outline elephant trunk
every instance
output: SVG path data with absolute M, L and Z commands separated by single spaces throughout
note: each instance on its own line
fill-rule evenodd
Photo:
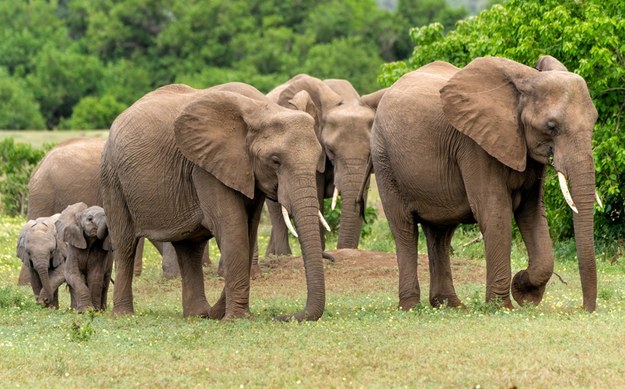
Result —
M 597 277 L 596 262 L 594 248 L 594 222 L 593 218 L 595 195 L 595 176 L 594 163 L 591 156 L 588 161 L 573 165 L 575 167 L 570 169 L 568 175 L 571 186 L 571 194 L 578 211 L 573 218 L 574 231 L 583 296 L 583 306 L 588 312 L 592 312 L 596 309 L 597 287 Z
M 102 217 L 102 219 L 98 220 L 98 226 L 96 235 L 99 240 L 104 240 L 108 234 L 108 228 L 107 226 L 106 217 Z
M 37 296 L 38 300 L 37 302 L 42 304 L 46 306 L 50 306 L 53 302 L 54 296 L 54 291 L 51 286 L 49 278 L 48 268 L 49 264 L 49 260 L 46 258 L 39 261 L 34 262 L 33 266 L 39 277 L 43 288 L 43 295 Z M 40 302 L 39 297 L 42 297 Z
M 292 204 L 293 216 L 297 229 L 299 242 L 300 242 L 305 269 L 307 285 L 307 300 L 305 310 L 295 315 L 295 319 L 299 321 L 306 320 L 316 320 L 320 318 L 323 313 L 325 306 L 325 289 L 324 272 L 322 258 L 322 249 L 319 225 L 319 208 L 314 181 L 309 179 L 306 184 L 300 187 L 290 196 L 294 200 Z
M 358 248 L 362 224 L 362 220 L 361 216 L 363 211 L 364 201 L 359 198 L 362 182 L 367 178 L 363 176 L 364 171 L 363 164 L 360 163 L 354 166 L 348 166 L 347 171 L 341 178 L 341 187 L 342 207 L 341 211 L 339 235 L 337 245 L 337 249 L 346 248 L 350 248 L 354 249 Z

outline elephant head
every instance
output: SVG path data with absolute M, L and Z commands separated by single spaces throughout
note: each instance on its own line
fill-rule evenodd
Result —
M 31 276 L 31 285 L 34 293 L 37 298 L 37 302 L 48 307 L 53 306 L 58 306 L 58 301 L 55 301 L 55 296 L 58 285 L 50 280 L 50 272 L 60 268 L 63 264 L 65 258 L 59 246 L 56 236 L 56 230 L 55 223 L 61 214 L 56 214 L 50 217 L 43 217 L 28 221 L 21 231 L 18 237 L 17 248 L 17 256 L 22 260 L 24 265 L 30 270 Z
M 58 233 L 61 237 L 63 242 L 79 249 L 85 249 L 97 240 L 102 241 L 104 250 L 110 250 L 110 240 L 108 236 L 108 227 L 103 207 L 95 206 L 88 207 L 85 203 L 80 202 L 69 206 L 62 212 L 56 224 Z
M 444 114 L 453 126 L 476 142 L 489 154 L 503 164 L 519 172 L 525 171 L 529 158 L 543 165 L 552 165 L 560 175 L 564 195 L 574 212 L 574 228 L 585 310 L 594 311 L 596 304 L 596 267 L 593 232 L 593 208 L 595 196 L 595 172 L 591 141 L 593 129 L 598 114 L 593 104 L 586 84 L 583 78 L 566 70 L 562 64 L 552 57 L 545 56 L 539 60 L 536 69 L 502 58 L 478 58 L 456 73 L 440 91 Z M 515 275 L 512 284 L 512 296 L 520 303 L 527 301 L 538 303 L 542 297 L 542 291 L 536 291 L 535 287 L 541 284 L 543 289 L 551 274 L 551 270 L 539 262 L 532 263 L 531 257 L 529 267 Z M 566 186 L 566 178 L 570 182 L 572 198 Z
M 277 101 L 280 105 L 304 110 L 316 118 L 317 132 L 323 148 L 323 153 L 327 159 L 326 168 L 326 185 L 324 197 L 332 196 L 332 207 L 334 208 L 339 192 L 342 197 L 342 210 L 337 248 L 358 248 L 362 220 L 360 216 L 364 211 L 365 200 L 360 189 L 363 182 L 368 180 L 369 176 L 367 168 L 370 155 L 369 139 L 376 106 L 381 94 L 371 97 L 366 103 L 348 81 L 335 79 L 322 81 L 314 77 L 302 74 L 290 80 L 286 87 L 280 89 Z M 298 94 L 304 90 L 313 102 L 307 104 Z

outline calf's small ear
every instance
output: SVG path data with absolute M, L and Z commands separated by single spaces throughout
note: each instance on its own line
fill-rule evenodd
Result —
M 87 244 L 83 232 L 81 228 L 74 224 L 69 224 L 71 225 L 66 226 L 63 233 L 63 240 L 68 244 L 80 249 L 87 249 Z

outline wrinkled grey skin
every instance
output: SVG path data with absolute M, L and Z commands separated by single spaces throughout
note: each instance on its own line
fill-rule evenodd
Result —
M 258 225 L 265 196 L 277 199 L 293 216 L 299 233 L 305 265 L 308 293 L 305 310 L 279 319 L 316 320 L 322 315 L 325 304 L 325 290 L 315 182 L 315 164 L 320 159 L 321 147 L 315 135 L 313 119 L 307 114 L 283 108 L 265 98 L 259 100 L 248 96 L 261 93 L 249 85 L 237 92 L 213 89 L 201 90 L 178 84 L 162 87 L 142 97 L 115 120 L 103 153 L 100 171 L 102 195 L 115 257 L 116 272 L 113 299 L 113 313 L 130 314 L 134 312 L 132 285 L 133 252 L 139 238 L 145 236 L 156 240 L 173 242 L 181 271 L 183 314 L 221 319 L 226 318 L 249 317 L 250 272 Z M 208 239 L 216 237 L 224 264 L 225 286 L 217 303 L 210 307 L 205 294 L 201 258 Z
M 17 246 L 17 256 L 21 259 L 24 266 L 30 273 L 30 282 L 33 292 L 38 304 L 48 307 L 58 308 L 58 288 L 65 282 L 64 273 L 64 264 L 65 260 L 61 246 L 57 240 L 56 228 L 55 223 L 61 214 L 56 214 L 49 217 L 43 217 L 28 221 L 22 229 L 18 237 Z
M 280 105 L 293 109 L 305 111 L 315 118 L 318 138 L 323 147 L 323 166 L 317 179 L 319 203 L 323 208 L 323 198 L 332 198 L 335 186 L 341 195 L 342 201 L 339 233 L 337 248 L 358 248 L 367 192 L 360 189 L 364 186 L 367 190 L 369 177 L 368 167 L 370 156 L 370 133 L 376 107 L 385 90 L 361 97 L 348 81 L 339 79 L 322 80 L 301 73 L 272 91 L 267 96 Z M 268 200 L 267 204 L 272 224 L 272 230 L 266 254 L 283 255 L 291 254 L 286 226 L 283 220 L 280 209 L 275 202 Z M 307 93 L 308 99 L 301 97 L 302 92 Z
M 89 207 L 84 203 L 76 203 L 66 208 L 56 222 L 57 232 L 66 245 L 67 254 L 64 269 L 65 279 L 70 288 L 71 302 L 72 307 L 82 313 L 89 309 L 106 310 L 108 288 L 111 281 L 113 259 L 105 214 L 103 208 L 96 206 Z
M 40 162 L 29 180 L 29 194 L 28 219 L 33 220 L 39 217 L 45 217 L 61 212 L 69 205 L 79 202 L 83 202 L 88 205 L 101 205 L 101 201 L 98 196 L 99 186 L 99 166 L 101 154 L 105 141 L 104 139 L 90 138 L 72 138 L 61 143 L 48 152 Z M 164 278 L 175 278 L 180 274 L 175 257 L 168 257 L 170 261 L 163 260 Z M 142 266 L 143 240 L 141 240 L 137 248 L 135 264 L 135 274 L 140 275 Z M 30 272 L 26 266 L 22 266 L 18 283 L 20 285 L 28 284 Z M 162 243 L 158 242 L 152 242 L 159 251 L 163 252 Z
M 584 79 L 570 72 L 553 57 L 545 56 L 540 59 L 534 68 L 503 58 L 477 58 L 461 70 L 440 60 L 424 66 L 401 77 L 385 94 L 379 104 L 372 132 L 371 145 L 373 166 L 384 210 L 396 243 L 399 272 L 399 307 L 408 310 L 421 301 L 417 273 L 417 257 L 418 223 L 422 226 L 427 240 L 430 275 L 430 304 L 461 305 L 453 286 L 449 256 L 451 237 L 459 223 L 477 223 L 484 237 L 487 269 L 486 300 L 500 299 L 505 307 L 512 308 L 510 294 L 521 305 L 528 303 L 539 304 L 553 271 L 554 260 L 543 198 L 546 167 L 550 165 L 569 179 L 572 197 L 577 209 L 573 220 L 585 310 L 594 311 L 596 306 L 597 280 L 593 233 L 593 218 L 595 191 L 595 173 L 591 139 L 597 115 Z M 513 217 L 525 243 L 529 259 L 528 267 L 512 277 L 510 260 Z

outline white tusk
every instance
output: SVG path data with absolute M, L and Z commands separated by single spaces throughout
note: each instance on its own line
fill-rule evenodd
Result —
M 320 210 L 319 213 L 319 218 L 322 224 L 328 232 L 331 232 L 331 229 L 329 225 L 322 214 Z
M 331 210 L 334 210 L 336 206 L 337 201 L 339 193 L 337 186 L 336 188 L 335 186 L 332 198 L 331 206 Z
M 558 172 L 558 176 L 560 187 L 560 188 L 565 199 L 570 208 L 576 213 L 578 213 L 578 211 L 574 203 L 569 191 L 565 176 L 560 172 Z
M 597 203 L 599 207 L 599 208 L 603 208 L 603 205 L 600 197 L 598 192 L 596 190 L 595 192 L 595 198 Z
M 281 207 L 282 211 L 282 214 L 286 225 L 288 229 L 294 237 L 298 237 L 298 235 L 290 220 L 287 209 L 283 206 Z

